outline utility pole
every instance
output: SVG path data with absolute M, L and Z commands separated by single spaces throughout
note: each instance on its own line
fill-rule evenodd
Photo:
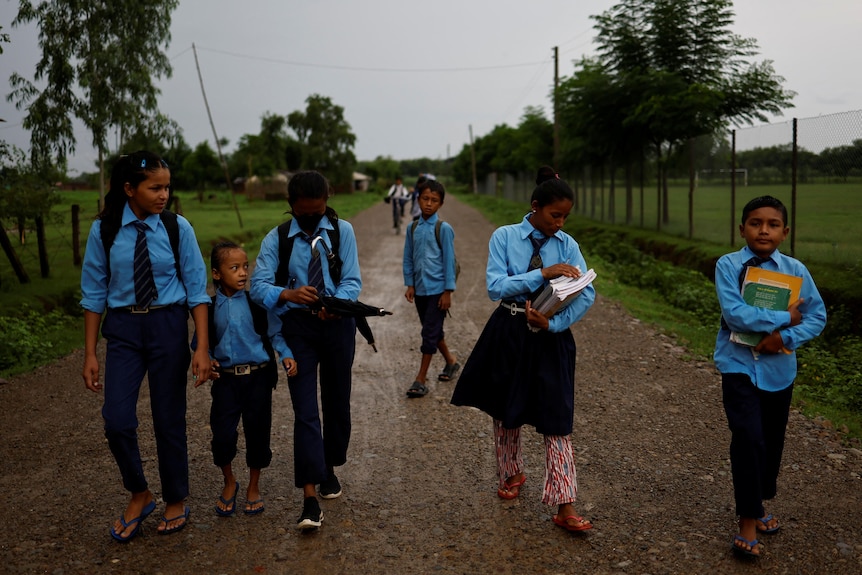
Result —
M 218 154 L 223 170 L 226 182 L 238 220 L 240 228 L 243 228 L 242 219 L 236 201 L 226 162 L 222 153 L 220 142 L 213 122 L 205 91 L 198 60 L 195 44 L 192 44 L 197 72 L 205 105 L 206 110 L 213 133 Z
M 553 104 L 554 126 L 554 136 L 553 161 L 555 171 L 559 171 L 559 166 L 560 154 L 558 108 L 559 65 L 558 47 L 556 45 L 553 49 L 554 57 L 554 85 Z
M 472 125 L 469 125 L 470 144 L 471 154 L 472 177 L 473 183 L 473 193 L 476 194 L 478 193 L 478 189 L 476 168 L 475 151 L 474 147 Z

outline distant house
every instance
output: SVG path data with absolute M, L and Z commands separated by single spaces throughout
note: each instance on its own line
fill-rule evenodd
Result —
M 367 191 L 369 188 L 371 178 L 364 174 L 357 172 L 353 172 L 352 176 L 353 188 L 354 191 Z
M 273 176 L 264 178 L 256 176 L 252 176 L 245 181 L 245 189 L 247 197 L 251 200 L 284 200 L 287 196 L 287 185 L 289 177 L 286 173 L 278 173 Z

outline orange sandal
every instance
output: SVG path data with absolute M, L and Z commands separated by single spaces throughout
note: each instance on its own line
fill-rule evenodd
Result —
M 588 530 L 593 528 L 592 522 L 580 516 L 572 515 L 566 516 L 565 518 L 561 518 L 557 515 L 553 515 L 553 520 L 554 524 L 569 531 L 575 532 Z M 576 521 L 575 526 L 569 523 L 570 520 Z
M 522 479 L 518 482 L 509 484 L 507 482 L 505 488 L 498 488 L 497 494 L 501 499 L 510 500 L 517 498 L 520 493 L 520 487 L 526 483 L 526 475 L 523 475 Z

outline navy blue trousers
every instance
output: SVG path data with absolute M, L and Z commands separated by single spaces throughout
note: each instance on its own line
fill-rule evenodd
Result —
M 142 465 L 137 435 L 137 403 L 144 375 L 148 376 L 151 407 L 163 498 L 168 504 L 184 500 L 189 493 L 186 423 L 186 390 L 190 353 L 188 341 L 188 311 L 184 306 L 176 305 L 142 314 L 108 310 L 102 326 L 102 334 L 107 341 L 104 381 L 104 404 L 102 410 L 108 444 L 120 470 L 124 487 L 133 494 L 149 489 Z
M 258 369 L 246 375 L 238 375 L 223 373 L 213 382 L 211 390 L 212 401 L 210 417 L 210 424 L 213 436 L 211 444 L 214 464 L 220 468 L 231 463 L 237 454 L 238 424 L 242 418 L 246 447 L 246 462 L 248 467 L 254 469 L 262 469 L 271 465 L 272 453 L 270 446 L 272 413 L 272 384 L 266 369 Z
M 746 374 L 728 373 L 722 375 L 723 402 L 731 434 L 730 455 L 737 515 L 746 518 L 759 518 L 765 515 L 763 501 L 774 498 L 777 493 L 777 482 L 783 451 L 793 387 L 776 392 L 769 392 L 756 388 Z
M 446 312 L 438 308 L 438 303 L 442 294 L 436 294 L 427 296 L 414 296 L 414 301 L 422 326 L 421 335 L 422 339 L 420 350 L 422 354 L 435 354 L 439 343 L 444 337 L 444 333 L 443 326 Z
M 290 310 L 282 316 L 282 332 L 286 343 L 292 351 L 298 366 L 298 374 L 287 379 L 295 418 L 294 427 L 294 451 L 295 485 L 301 488 L 307 484 L 318 484 L 327 479 L 329 469 L 345 464 L 351 431 L 350 399 L 352 384 L 352 367 L 355 349 L 355 320 L 351 318 L 323 321 L 305 310 Z M 318 407 L 318 368 L 319 372 L 320 404 Z M 319 411 L 323 417 L 322 426 Z

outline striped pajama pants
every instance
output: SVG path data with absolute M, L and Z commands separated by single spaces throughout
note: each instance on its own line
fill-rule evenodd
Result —
M 549 506 L 560 505 L 576 501 L 577 493 L 577 477 L 573 452 L 570 436 L 544 435 L 544 441 L 546 456 L 545 474 L 542 501 Z M 494 419 L 493 424 L 499 488 L 505 488 L 505 480 L 522 472 L 524 468 L 521 447 L 521 428 L 511 429 L 504 428 L 501 421 Z

